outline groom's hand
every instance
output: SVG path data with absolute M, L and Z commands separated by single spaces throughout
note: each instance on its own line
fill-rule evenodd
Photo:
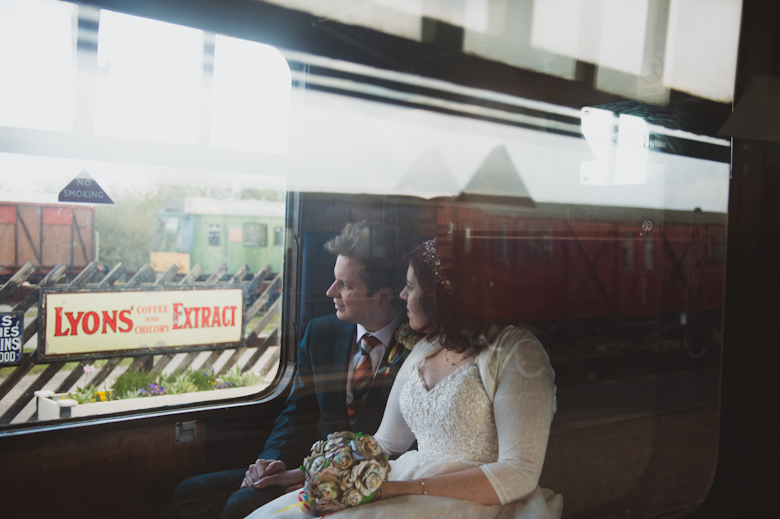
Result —
M 304 474 L 298 469 L 290 470 L 268 475 L 258 481 L 254 485 L 255 488 L 264 488 L 270 486 L 277 486 L 283 488 L 287 492 L 302 487 L 305 480 Z M 271 468 L 270 464 L 268 468 Z
M 258 459 L 254 464 L 250 465 L 246 472 L 240 488 L 242 489 L 257 485 L 262 480 L 268 476 L 285 472 L 286 468 L 284 462 L 277 460 L 272 460 Z

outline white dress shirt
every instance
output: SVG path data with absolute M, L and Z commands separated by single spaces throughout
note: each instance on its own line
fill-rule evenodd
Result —
M 371 359 L 373 372 L 375 374 L 385 354 L 387 347 L 392 340 L 395 332 L 400 324 L 403 315 L 400 311 L 391 322 L 376 332 L 368 332 L 361 324 L 357 324 L 355 337 L 353 335 L 352 352 L 352 359 L 349 365 L 346 395 L 346 404 L 350 405 L 354 399 L 352 388 L 354 373 L 362 355 L 360 347 L 360 340 L 366 332 L 374 336 L 380 341 L 371 351 L 369 355 Z

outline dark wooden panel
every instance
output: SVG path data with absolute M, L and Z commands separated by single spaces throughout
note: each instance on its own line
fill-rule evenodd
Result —
M 176 484 L 185 478 L 205 471 L 205 422 L 199 422 L 196 442 L 178 445 L 174 443 L 175 417 L 153 426 L 143 421 L 111 427 L 94 427 L 55 432 L 40 433 L 1 439 L 0 446 L 4 469 L 0 475 L 0 485 L 4 490 L 4 516 L 34 518 L 40 517 L 79 518 L 117 517 L 137 515 L 146 509 L 165 509 Z

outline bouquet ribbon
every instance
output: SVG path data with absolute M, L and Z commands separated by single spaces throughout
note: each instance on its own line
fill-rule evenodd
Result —
M 274 512 L 274 514 L 280 513 L 297 508 L 306 508 L 310 510 L 310 505 L 314 504 L 316 500 L 309 499 L 304 490 L 302 490 L 298 495 L 299 502 L 289 506 L 285 507 Z

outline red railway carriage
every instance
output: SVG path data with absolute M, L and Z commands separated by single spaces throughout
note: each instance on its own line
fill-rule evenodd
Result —
M 95 259 L 95 207 L 59 204 L 0 202 L 0 264 L 3 277 L 11 275 L 28 262 L 39 268 L 38 274 L 44 274 L 60 263 L 66 264 L 71 271 L 78 271 Z
M 660 314 L 679 314 L 683 322 L 688 312 L 718 312 L 723 308 L 722 289 L 724 280 L 725 214 L 704 212 L 699 209 L 688 211 L 550 203 L 520 204 L 460 203 L 456 201 L 443 201 L 438 210 L 437 221 L 440 236 L 451 230 L 449 243 L 444 245 L 457 267 L 480 273 L 482 283 L 486 285 L 485 300 L 473 300 L 474 312 L 488 311 L 495 320 L 506 322 L 525 320 L 566 320 L 603 317 L 624 319 L 650 317 Z

